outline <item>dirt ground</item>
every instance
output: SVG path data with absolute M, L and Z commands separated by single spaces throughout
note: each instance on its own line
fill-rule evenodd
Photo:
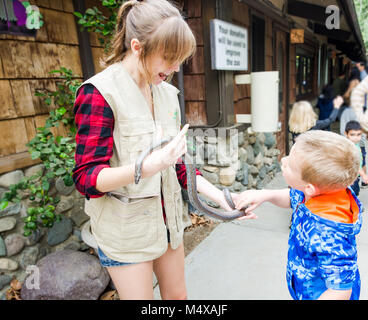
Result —
M 184 234 L 184 245 L 185 257 L 198 245 L 208 236 L 219 223 L 202 217 L 191 215 L 192 222 L 191 226 L 186 228 Z

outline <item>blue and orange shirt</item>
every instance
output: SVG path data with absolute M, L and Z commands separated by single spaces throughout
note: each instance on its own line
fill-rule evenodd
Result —
M 351 300 L 359 300 L 360 290 L 360 278 L 357 261 L 356 235 L 360 232 L 362 221 L 362 206 L 359 200 L 349 188 L 331 193 L 320 195 L 306 201 L 303 192 L 290 188 L 290 195 L 291 207 L 293 211 L 289 242 L 287 269 L 287 280 L 289 292 L 294 300 L 315 300 L 328 289 L 341 290 L 348 290 L 352 289 Z

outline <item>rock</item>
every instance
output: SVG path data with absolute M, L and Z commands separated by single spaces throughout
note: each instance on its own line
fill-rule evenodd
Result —
M 219 168 L 214 166 L 203 166 L 203 170 L 207 171 L 208 172 L 215 173 L 219 171 Z
M 276 140 L 273 134 L 271 133 L 265 133 L 265 138 L 264 145 L 268 148 L 270 149 L 271 148 L 275 145 L 276 145 Z
M 262 165 L 263 163 L 263 157 L 262 153 L 259 153 L 254 160 L 254 165 L 259 166 L 257 165 Z
M 30 265 L 35 265 L 37 261 L 37 258 L 39 254 L 39 250 L 38 246 L 34 246 L 32 247 L 28 247 L 24 249 L 22 253 L 19 262 L 20 260 L 20 266 L 24 269 L 25 269 Z
M 15 233 L 8 235 L 5 239 L 5 243 L 7 251 L 7 256 L 9 257 L 17 254 L 23 249 L 25 244 L 25 240 L 23 236 L 17 233 Z
M 90 218 L 89 217 L 85 212 L 84 209 L 84 199 L 79 199 L 81 200 L 76 201 L 71 211 L 70 218 L 74 223 L 75 225 L 79 227 Z
M 0 232 L 9 231 L 7 230 L 12 230 L 15 226 L 17 222 L 15 218 L 13 217 L 5 217 L 0 219 Z
M 218 174 L 210 172 L 208 172 L 204 170 L 202 172 L 203 177 L 210 182 L 210 183 L 215 184 L 219 183 L 219 179 Z
M 247 150 L 241 147 L 238 152 L 239 152 L 239 158 L 241 162 L 245 162 L 247 159 Z
M 19 266 L 17 262 L 11 259 L 7 258 L 0 258 L 0 270 L 10 271 L 14 271 L 18 269 Z
M 74 185 L 70 186 L 67 186 L 65 185 L 63 180 L 59 178 L 56 181 L 55 186 L 57 190 L 61 195 L 65 195 L 66 196 L 70 194 L 75 190 L 75 186 Z
M 263 179 L 261 180 L 265 179 L 265 178 L 267 175 L 267 170 L 265 166 L 263 166 L 259 171 L 259 178 Z
M 23 177 L 24 179 L 24 175 L 22 170 L 17 170 L 1 175 L 0 178 L 0 186 L 2 187 L 9 188 L 10 185 L 18 183 Z
M 3 217 L 10 216 L 19 214 L 21 210 L 21 203 L 15 203 L 17 204 L 9 205 L 3 210 L 2 210 L 0 214 L 2 218 Z
M 6 256 L 7 252 L 6 251 L 6 246 L 4 241 L 2 237 L 0 235 L 0 257 L 2 257 Z
M 71 198 L 67 198 L 60 200 L 60 201 L 57 205 L 55 211 L 55 212 L 59 214 L 64 212 L 72 208 L 74 204 L 73 198 L 69 197 Z
M 238 146 L 241 147 L 244 143 L 244 133 L 243 131 L 239 131 L 238 134 Z
M 41 176 L 44 172 L 45 167 L 44 164 L 39 164 L 34 166 L 33 166 L 26 169 L 24 173 L 26 177 L 30 177 L 39 173 L 40 172 L 41 172 Z
M 247 160 L 246 160 L 248 164 L 252 165 L 254 162 L 254 152 L 252 146 L 248 145 L 246 148 L 247 156 Z
M 47 242 L 50 246 L 54 246 L 64 241 L 71 235 L 73 228 L 72 222 L 69 218 L 62 216 L 61 220 L 60 221 L 56 221 L 52 227 L 48 230 L 47 237 Z
M 28 246 L 34 245 L 35 244 L 39 242 L 44 234 L 45 234 L 45 230 L 43 229 L 37 228 L 39 229 L 33 230 L 32 234 L 27 237 L 25 241 L 25 245 Z
M 9 275 L 0 275 L 0 290 L 10 283 L 13 277 Z
M 108 273 L 100 264 L 98 260 L 95 256 L 79 251 L 65 250 L 61 250 L 48 255 L 38 261 L 37 266 L 41 276 L 39 280 L 39 289 L 28 286 L 28 276 L 24 282 L 21 291 L 21 299 L 26 300 L 97 300 L 108 284 L 110 280 Z M 29 280 L 32 284 L 32 277 Z
M 221 184 L 226 186 L 230 186 L 234 183 L 236 175 L 236 172 L 231 168 L 225 168 L 220 170 L 220 175 L 219 173 L 220 178 L 220 182 Z
M 263 153 L 263 151 L 262 146 L 258 140 L 257 138 L 257 140 L 254 144 L 253 147 L 254 155 L 257 156 L 258 156 L 259 153 Z

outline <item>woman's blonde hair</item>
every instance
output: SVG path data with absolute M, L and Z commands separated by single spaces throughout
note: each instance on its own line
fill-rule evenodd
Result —
M 296 138 L 295 151 L 300 154 L 301 177 L 303 181 L 310 183 L 316 186 L 321 190 L 336 190 L 341 188 L 345 188 L 353 184 L 357 177 L 360 165 L 359 151 L 355 145 L 347 138 L 338 134 L 332 132 L 320 130 L 311 130 L 300 135 Z
M 318 116 L 314 111 L 312 105 L 307 101 L 300 101 L 293 104 L 289 119 L 289 130 L 294 133 L 300 133 L 305 132 L 312 128 L 316 123 Z
M 112 42 L 110 54 L 103 60 L 103 65 L 108 66 L 122 60 L 130 50 L 130 46 L 131 40 L 135 38 L 140 41 L 142 48 L 140 59 L 142 63 L 146 73 L 148 73 L 146 62 L 147 58 L 154 54 L 161 54 L 164 59 L 171 65 L 178 63 L 180 64 L 193 55 L 196 48 L 196 43 L 195 38 L 190 28 L 181 15 L 179 10 L 172 4 L 166 0 L 148 0 L 140 1 L 134 0 L 132 1 L 127 1 L 119 8 L 116 27 Z

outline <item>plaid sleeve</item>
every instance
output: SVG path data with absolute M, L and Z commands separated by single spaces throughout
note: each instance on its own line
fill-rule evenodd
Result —
M 78 92 L 74 106 L 75 122 L 77 127 L 75 160 L 76 164 L 73 170 L 73 178 L 76 188 L 81 194 L 85 195 L 87 199 L 100 197 L 105 194 L 96 190 L 96 182 L 98 174 L 103 168 L 110 167 L 109 160 L 112 156 L 113 148 L 113 137 L 114 119 L 112 110 L 98 90 L 92 84 L 85 84 Z
M 178 162 L 176 164 L 176 172 L 179 183 L 183 189 L 187 189 L 187 182 L 186 167 L 184 163 L 181 158 L 180 158 Z M 197 168 L 196 171 L 196 175 L 202 175 L 202 174 Z

